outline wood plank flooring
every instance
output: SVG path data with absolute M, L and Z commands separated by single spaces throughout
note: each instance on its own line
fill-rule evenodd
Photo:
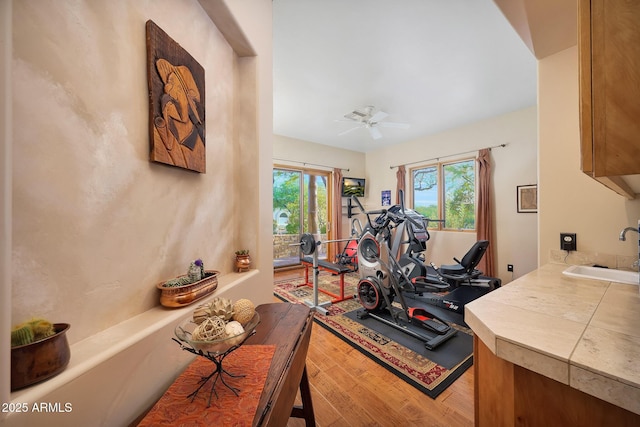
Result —
M 314 323 L 307 359 L 307 367 L 317 427 L 366 426 L 396 427 L 401 426 L 415 426 L 468 427 L 474 424 L 473 386 L 474 382 L 473 368 L 469 369 L 435 400 L 422 393 L 318 325 Z M 299 277 L 303 276 L 303 269 L 274 273 L 276 280 Z M 291 418 L 288 423 L 287 427 L 301 427 L 305 425 L 304 420 Z

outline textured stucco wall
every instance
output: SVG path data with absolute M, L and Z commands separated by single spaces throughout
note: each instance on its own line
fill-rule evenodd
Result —
M 157 282 L 184 273 L 191 259 L 202 258 L 207 268 L 227 273 L 232 270 L 232 253 L 241 245 L 258 255 L 258 192 L 237 194 L 239 175 L 247 187 L 256 188 L 259 177 L 257 156 L 242 156 L 242 152 L 257 153 L 255 65 L 237 64 L 240 60 L 196 0 L 103 1 L 43 1 L 21 0 L 13 4 L 13 128 L 13 240 L 12 321 L 16 323 L 36 315 L 73 325 L 68 335 L 72 343 L 158 305 Z M 207 174 L 200 174 L 149 162 L 148 110 L 145 23 L 150 18 L 196 59 L 205 69 Z M 236 101 L 242 93 L 242 110 Z M 251 113 L 246 121 L 243 111 Z

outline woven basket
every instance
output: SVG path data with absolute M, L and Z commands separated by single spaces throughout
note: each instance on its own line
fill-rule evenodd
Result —
M 186 306 L 195 302 L 210 294 L 216 290 L 218 285 L 218 279 L 219 271 L 211 270 L 205 270 L 205 278 L 199 281 L 185 285 L 173 287 L 168 287 L 164 286 L 165 281 L 157 284 L 157 288 L 161 290 L 160 301 L 162 306 L 173 308 Z

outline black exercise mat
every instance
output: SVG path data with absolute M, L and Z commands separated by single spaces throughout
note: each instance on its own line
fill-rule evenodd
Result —
M 473 349 L 473 336 L 458 329 L 456 334 L 433 350 L 428 350 L 425 346 L 424 342 L 416 338 L 370 316 L 361 319 L 358 315 L 363 309 L 346 312 L 344 315 L 368 328 L 413 351 L 448 369 L 452 369 L 464 360 L 469 356 L 469 349 Z M 424 333 L 420 327 L 408 324 L 406 327 L 419 333 Z M 451 325 L 454 329 L 456 325 Z

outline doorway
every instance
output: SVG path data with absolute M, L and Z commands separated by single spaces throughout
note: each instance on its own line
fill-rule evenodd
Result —
M 299 242 L 303 233 L 312 233 L 316 240 L 326 241 L 330 230 L 329 217 L 330 208 L 331 172 L 287 167 L 274 167 L 273 172 L 273 251 L 274 255 L 273 264 L 274 268 L 280 268 L 300 265 L 300 247 L 291 245 Z M 327 259 L 327 245 L 321 245 L 318 250 L 319 259 Z

